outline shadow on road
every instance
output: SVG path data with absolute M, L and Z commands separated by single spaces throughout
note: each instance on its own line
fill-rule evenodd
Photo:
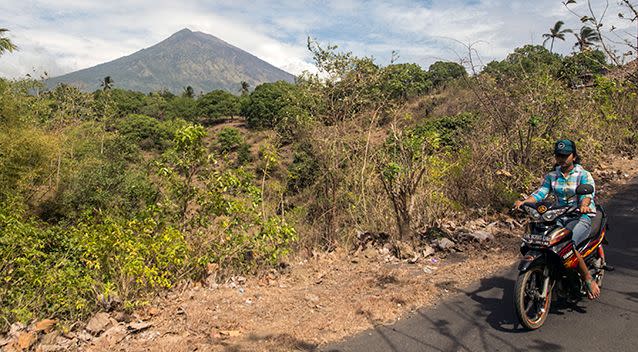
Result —
M 493 328 L 499 331 L 510 332 L 516 333 L 526 331 L 519 327 L 518 319 L 515 314 L 513 298 L 514 292 L 514 281 L 503 276 L 495 277 L 482 279 L 479 286 L 476 290 L 466 293 L 470 298 L 481 305 L 481 309 L 487 313 L 486 322 Z M 502 291 L 501 297 L 486 297 L 479 294 L 496 289 Z

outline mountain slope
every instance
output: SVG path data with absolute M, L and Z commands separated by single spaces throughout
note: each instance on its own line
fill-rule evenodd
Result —
M 115 87 L 145 92 L 167 89 L 177 94 L 187 86 L 193 87 L 195 92 L 208 92 L 215 89 L 222 89 L 236 94 L 240 89 L 242 80 L 248 82 L 253 89 L 257 84 L 282 80 L 294 82 L 294 76 L 254 56 L 211 35 L 200 32 L 193 32 L 188 29 L 183 29 L 158 44 L 121 58 L 89 68 L 77 71 L 47 80 L 47 87 L 53 87 L 60 83 L 72 84 L 86 91 L 98 89 L 104 77 L 111 76 Z

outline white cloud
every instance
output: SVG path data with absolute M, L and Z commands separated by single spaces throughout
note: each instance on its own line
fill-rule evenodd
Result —
M 55 75 L 91 66 L 123 56 L 152 45 L 185 27 L 214 35 L 292 73 L 312 68 L 310 54 L 306 48 L 306 39 L 309 35 L 324 43 L 333 43 L 360 56 L 374 56 L 382 65 L 387 63 L 393 50 L 398 50 L 401 62 L 416 62 L 426 67 L 434 61 L 442 59 L 456 60 L 464 51 L 462 43 L 481 41 L 476 47 L 484 60 L 501 59 L 515 48 L 528 43 L 542 44 L 541 36 L 558 20 L 565 20 L 570 28 L 580 28 L 581 24 L 558 0 L 480 0 L 435 0 L 420 2 L 405 0 L 349 0 L 265 1 L 233 0 L 176 2 L 167 0 L 114 0 L 110 1 L 62 0 L 5 0 L 0 2 L 0 11 L 4 16 L 2 26 L 11 29 L 10 36 L 20 48 L 19 52 L 0 56 L 0 76 L 19 77 L 34 70 L 46 70 Z M 604 23 L 635 33 L 631 22 L 618 20 L 610 10 Z M 556 42 L 555 47 L 560 53 L 569 53 L 575 40 L 569 35 L 566 42 Z M 581 3 L 575 10 L 580 13 L 586 10 Z

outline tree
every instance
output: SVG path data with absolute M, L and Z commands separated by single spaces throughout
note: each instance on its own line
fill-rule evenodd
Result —
M 192 99 L 194 96 L 194 89 L 190 86 L 186 86 L 188 87 L 185 87 L 183 92 L 182 95 L 184 97 Z
M 580 32 L 574 34 L 577 40 L 574 47 L 578 47 L 581 52 L 585 51 L 590 49 L 590 47 L 596 44 L 601 42 L 601 38 L 599 34 L 592 28 L 587 26 L 583 26 L 580 30 Z
M 419 65 L 406 63 L 402 64 L 393 64 L 383 68 L 382 90 L 392 99 L 403 100 L 411 98 L 425 93 L 432 85 L 427 72 L 422 69 Z
M 111 76 L 105 76 L 100 85 L 104 91 L 107 91 L 111 89 L 113 85 L 114 82 L 111 78 Z
M 467 72 L 463 66 L 457 63 L 453 62 L 449 62 L 437 61 L 430 66 L 428 72 L 433 85 L 436 87 L 448 81 L 459 78 L 467 76 Z
M 544 46 L 548 40 L 551 40 L 550 48 L 550 52 L 553 52 L 553 47 L 555 39 L 565 40 L 565 33 L 570 33 L 574 32 L 570 29 L 561 29 L 564 24 L 564 21 L 557 21 L 552 29 L 551 27 L 550 32 L 542 35 L 545 39 L 542 46 Z
M 559 55 L 551 52 L 544 47 L 539 45 L 526 45 L 516 49 L 508 55 L 506 59 L 500 62 L 492 61 L 486 65 L 482 72 L 492 75 L 499 78 L 512 77 L 517 77 L 521 78 L 532 74 L 546 70 L 553 74 L 560 68 L 561 63 L 561 59 Z
M 210 119 L 217 119 L 221 117 L 230 117 L 240 115 L 240 103 L 238 97 L 228 92 L 221 90 L 215 90 L 204 95 L 197 100 L 197 111 L 199 116 L 204 116 Z
M 9 38 L 5 37 L 5 33 L 9 31 L 8 29 L 4 28 L 0 28 L 0 55 L 2 55 L 5 51 L 12 52 L 17 49 L 17 47 Z
M 282 113 L 286 107 L 290 107 L 297 106 L 297 102 L 298 88 L 293 84 L 283 81 L 278 81 L 273 83 L 265 83 L 258 86 L 250 95 L 249 101 L 242 111 L 242 115 L 246 117 L 248 124 L 251 128 L 272 128 L 276 127 L 282 118 Z
M 241 82 L 241 86 L 240 93 L 241 91 L 241 96 L 246 96 L 250 94 L 250 89 L 249 91 L 250 85 L 248 82 L 244 81 Z

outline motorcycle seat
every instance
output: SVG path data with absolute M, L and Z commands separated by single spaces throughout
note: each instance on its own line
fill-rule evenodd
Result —
M 596 215 L 591 218 L 591 229 L 590 234 L 587 239 L 589 239 L 597 237 L 601 229 L 602 222 L 603 218 L 603 212 L 599 209 L 597 209 Z

